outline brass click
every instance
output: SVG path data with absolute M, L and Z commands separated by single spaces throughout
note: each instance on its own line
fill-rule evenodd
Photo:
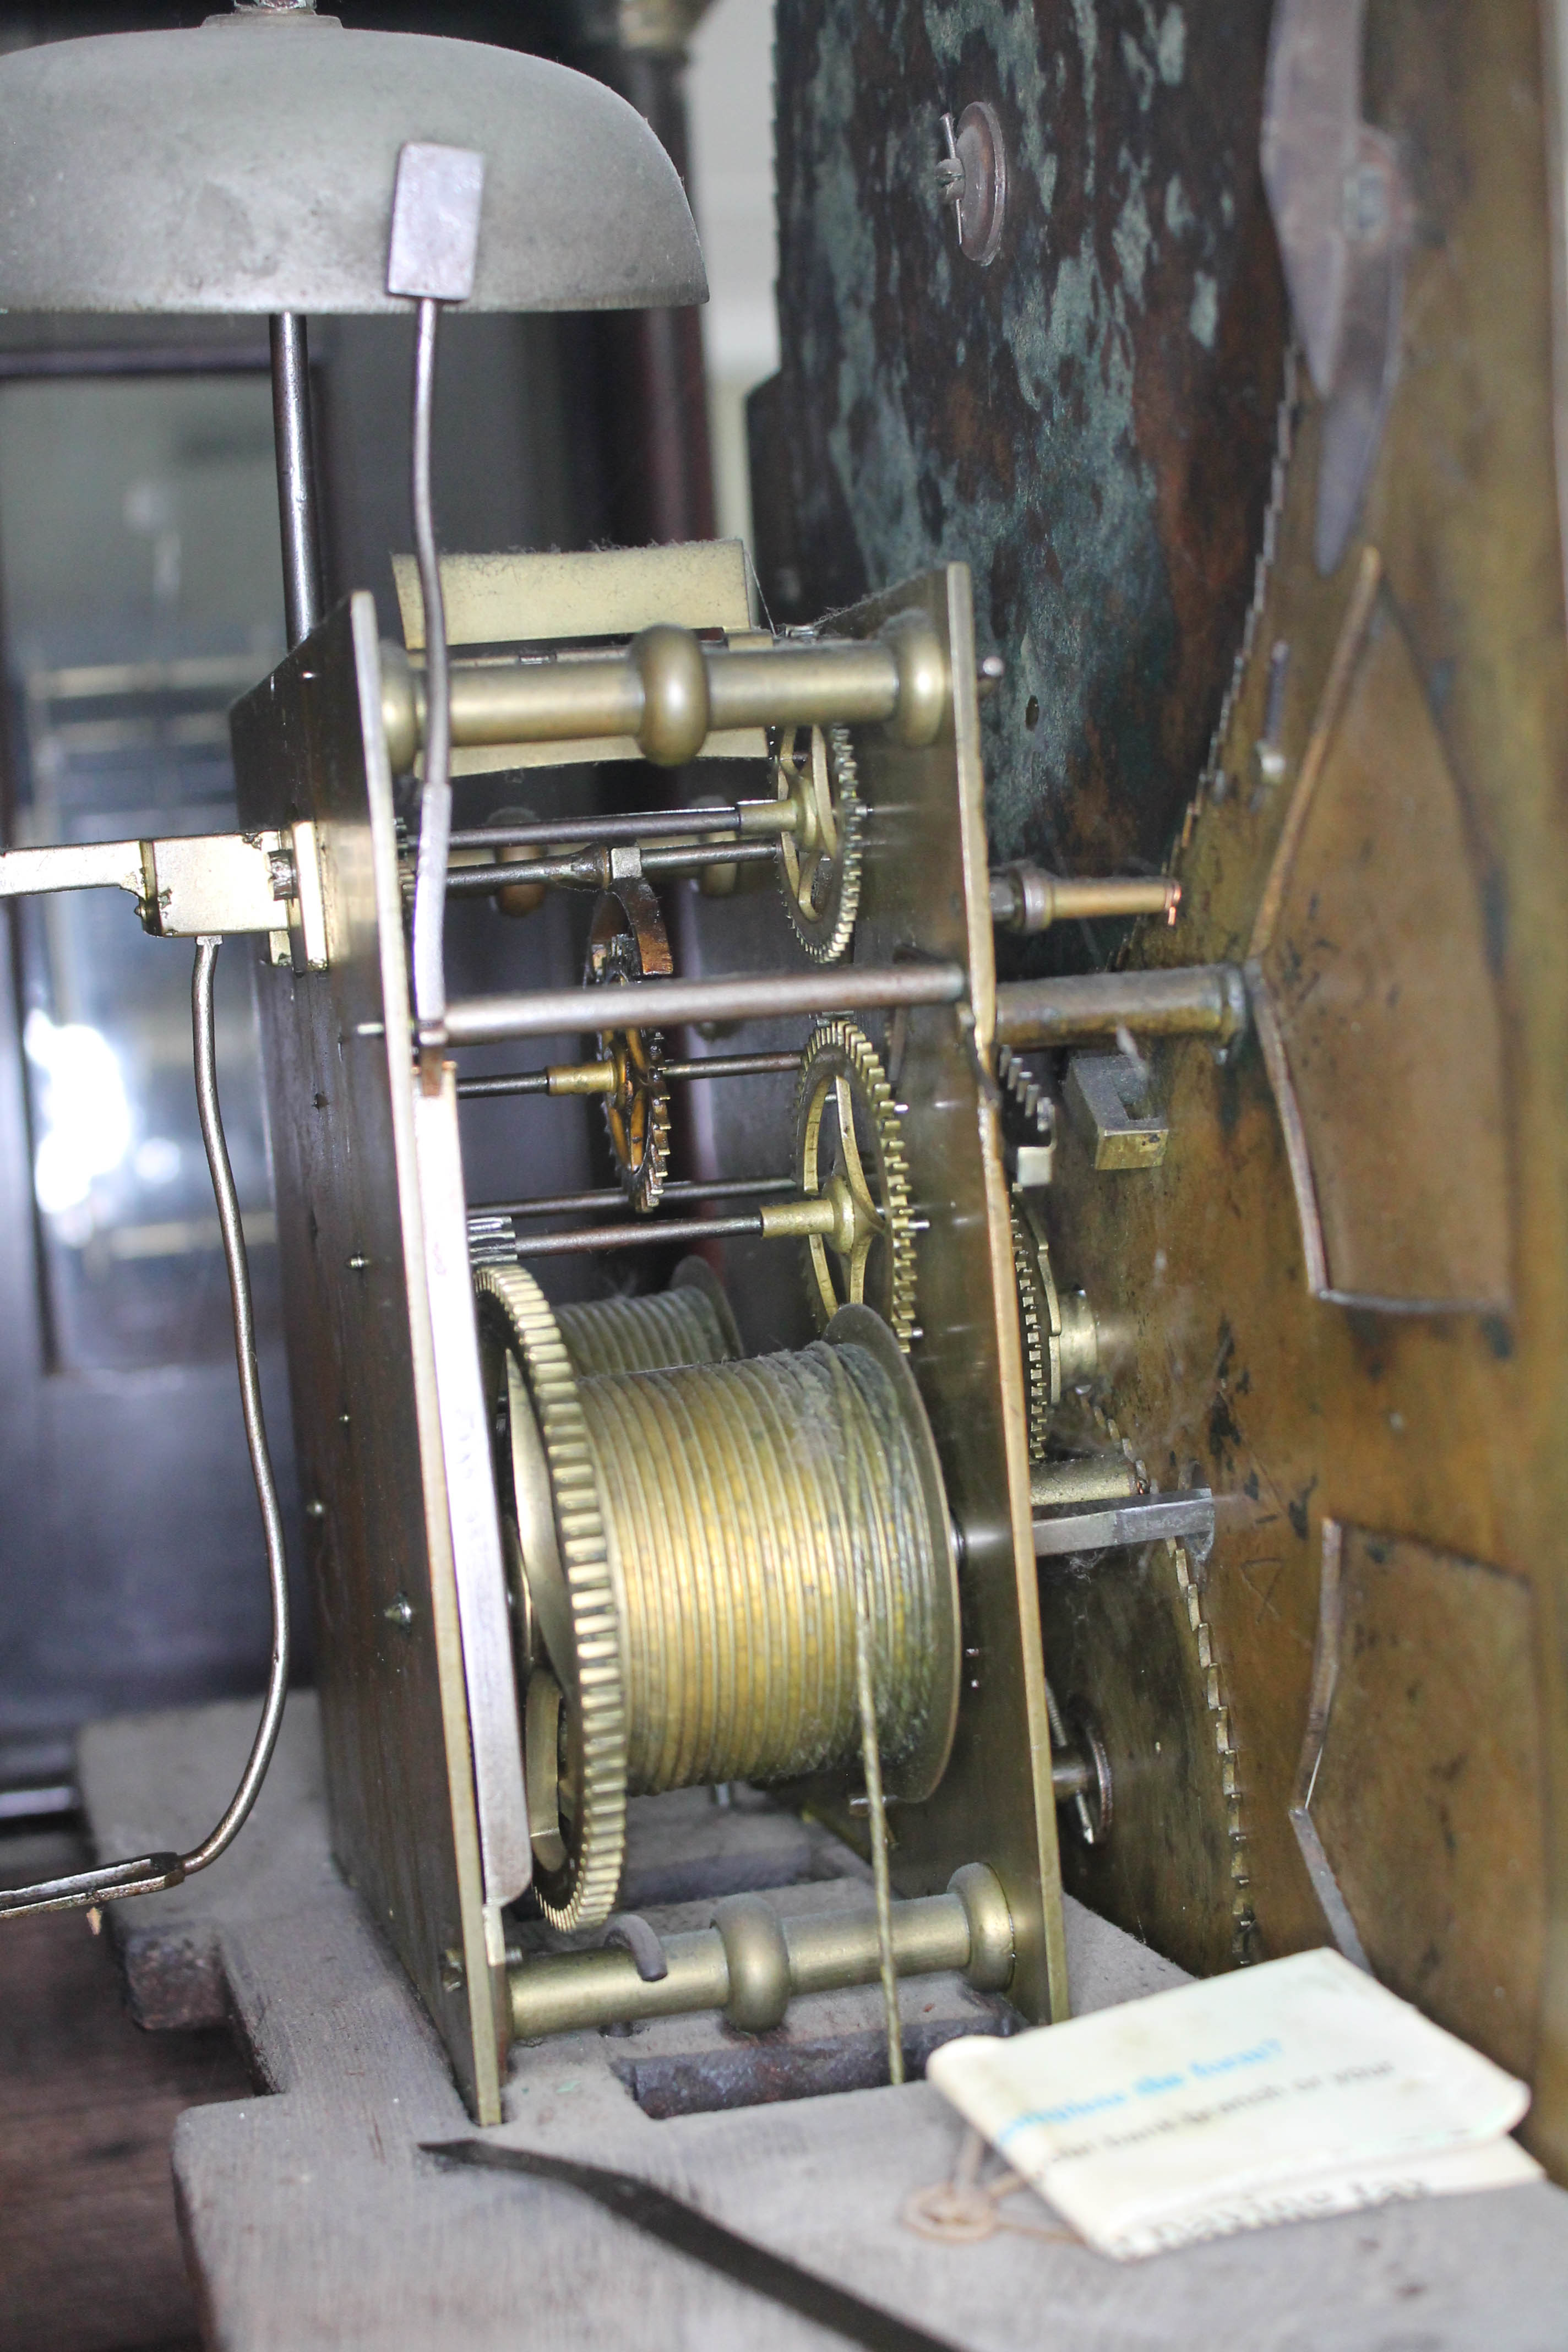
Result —
M 851 1239 L 843 1244 L 847 1250 L 856 1238 L 853 1223 L 844 1215 L 838 1196 L 822 1195 L 802 1199 L 762 1203 L 758 1212 L 763 1237 L 770 1239 L 816 1235 L 837 1237 L 840 1226 L 847 1224 Z
M 1137 1475 L 1131 1465 L 1119 1456 L 1108 1455 L 1037 1461 L 1031 1465 L 1031 1504 L 1037 1510 L 1127 1499 L 1138 1493 Z
M 609 1059 L 579 1065 L 552 1065 L 547 1068 L 548 1092 L 552 1096 L 613 1095 L 616 1090 L 618 1076 L 615 1063 Z
M 850 1764 L 860 1748 L 856 1687 L 855 1562 L 861 1559 L 870 1587 L 879 1746 L 892 1792 L 923 1796 L 944 1760 L 956 1638 L 955 1593 L 945 1528 L 934 1524 L 919 1446 L 900 1387 L 874 1355 L 856 1345 L 821 1346 L 742 1363 L 585 1379 L 580 1388 L 621 1588 L 628 1729 L 627 1788 L 640 1793 L 736 1779 L 785 1780 Z

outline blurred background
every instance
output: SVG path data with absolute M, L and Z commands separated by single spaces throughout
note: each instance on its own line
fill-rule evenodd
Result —
M 192 1090 L 188 953 L 144 936 L 119 894 L 91 893 L 9 909 L 0 965 L 0 1874 L 11 1884 L 75 1866 L 81 1846 L 72 1742 L 84 1719 L 260 1691 L 269 1640 L 264 1557 L 239 1415 L 227 1290 Z M 0 822 L 6 846 L 218 830 L 235 822 L 226 710 L 284 652 L 267 323 L 9 316 L 0 317 Z M 471 0 L 374 6 L 340 0 L 347 26 L 443 33 L 542 53 L 608 81 L 647 117 L 687 179 L 709 263 L 706 312 L 451 320 L 443 340 L 436 450 L 437 530 L 446 550 L 569 549 L 751 534 L 744 398 L 778 366 L 770 0 Z M 195 2341 L 168 2183 L 167 2137 L 181 2105 L 248 2087 L 225 2036 L 141 2035 L 121 2011 L 109 1953 L 75 1917 L 23 1922 L 0 1939 L 0 2352 L 94 2352 Z M 312 394 L 331 598 L 370 588 L 386 636 L 400 635 L 389 557 L 411 544 L 407 493 L 411 327 L 397 320 L 311 321 Z M 256 1281 L 268 1420 L 298 1564 L 300 1550 L 248 941 L 219 965 L 219 1079 Z M 527 1105 L 472 1104 L 466 1150 L 475 1194 L 569 1192 L 605 1179 L 581 1118 L 528 1126 L 526 1185 L 519 1180 Z M 449 947 L 456 987 L 525 986 L 574 947 L 560 932 L 584 917 L 561 893 L 530 923 L 498 925 L 479 901 L 455 908 Z M 0 4 L 0 50 L 98 33 L 198 25 L 212 6 Z M 461 821 L 482 823 L 505 785 L 477 779 Z M 300 1677 L 310 1677 L 309 1613 L 300 1592 Z M 562 1287 L 606 1278 L 563 1261 Z

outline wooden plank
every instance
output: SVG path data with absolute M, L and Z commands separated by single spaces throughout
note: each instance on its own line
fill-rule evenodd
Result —
M 93 1939 L 80 1914 L 11 1920 L 0 1933 L 0 2342 L 7 2352 L 197 2352 L 196 2312 L 179 2239 L 169 2152 L 176 2118 L 187 2106 L 241 2098 L 249 2088 L 248 2070 L 226 2031 L 143 2034 L 127 2015 L 109 1938 Z M 42 1868 L 78 1869 L 85 1860 L 74 1841 Z
M 584 2344 L 624 2342 L 708 2352 L 805 2352 L 826 2343 L 821 2332 L 625 2229 L 573 2192 L 540 2184 L 438 2170 L 418 2146 L 471 2130 L 436 2038 L 393 1955 L 334 1873 L 291 1872 L 284 1856 L 325 1853 L 325 1825 L 297 1793 L 279 1808 L 254 1876 L 243 1877 L 243 1840 L 217 1922 L 233 2006 L 277 2095 L 187 2112 L 175 2130 L 175 2177 L 211 2340 L 244 2352 L 578 2352 Z M 949 2175 L 961 2137 L 957 2118 L 924 2083 L 652 2120 L 616 2072 L 642 2040 L 587 2033 L 514 2053 L 499 2139 L 637 2171 L 747 2235 L 976 2352 L 1011 2352 L 1062 2331 L 1079 2352 L 1295 2351 L 1309 2311 L 1314 2352 L 1375 2352 L 1396 2310 L 1428 2352 L 1537 2352 L 1568 2298 L 1568 2195 L 1548 2186 L 1399 2207 L 1222 2242 L 1142 2264 L 1112 2265 L 1076 2243 L 1011 2235 L 954 2248 L 913 2236 L 899 2220 L 910 2192 Z M 117 1788 L 117 1821 L 133 1822 L 140 1779 L 163 1808 L 175 1782 L 216 1777 L 215 1727 L 233 1739 L 234 1709 L 98 1729 L 92 1785 Z M 1066 1915 L 1068 1974 L 1079 2010 L 1153 1989 L 1179 1972 L 1071 1902 Z M 291 1709 L 289 1732 L 303 1764 L 312 1730 L 309 1706 Z M 197 1905 L 201 1881 L 155 1902 Z

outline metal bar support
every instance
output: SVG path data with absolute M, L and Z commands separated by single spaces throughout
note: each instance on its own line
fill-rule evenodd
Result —
M 671 1026 L 709 1022 L 761 1020 L 959 1003 L 966 992 L 966 976 L 957 964 L 910 964 L 886 968 L 849 966 L 796 974 L 746 975 L 701 981 L 665 980 L 628 983 L 616 991 L 616 1025 Z M 604 1028 L 608 1010 L 604 989 L 588 987 L 460 1000 L 447 1008 L 446 1039 L 454 1046 L 526 1037 L 597 1033 Z
M 654 763 L 679 767 L 697 755 L 710 736 L 774 725 L 884 724 L 909 748 L 934 742 L 947 719 L 952 682 L 945 652 L 930 625 L 906 613 L 875 640 L 773 641 L 763 646 L 713 646 L 686 630 L 660 625 L 645 631 L 623 652 L 453 667 L 450 677 L 451 740 L 461 747 L 615 740 L 632 741 Z M 383 660 L 383 715 L 390 758 L 397 773 L 412 770 L 428 723 L 424 680 L 393 647 Z
M 1215 1534 L 1215 1505 L 1211 1489 L 1194 1488 L 1173 1496 L 1152 1496 L 1107 1507 L 1074 1509 L 1033 1519 L 1034 1549 L 1037 1559 L 1115 1549 L 1131 1549 L 1165 1538 L 1186 1541 L 1200 1559 L 1206 1559 Z
M 514 885 L 540 885 L 603 890 L 613 879 L 608 851 L 595 846 L 574 856 L 450 868 L 447 879 L 447 895 L 486 895 Z M 710 867 L 773 863 L 779 854 L 774 841 L 675 845 L 644 851 L 637 864 L 643 876 L 668 876 L 696 873 Z
M 1237 965 L 1212 965 L 1100 972 L 1004 983 L 996 989 L 996 1044 L 1025 1051 L 1114 1034 L 1123 1027 L 1135 1035 L 1204 1034 L 1226 1043 L 1247 1026 L 1248 1010 L 1244 975 Z

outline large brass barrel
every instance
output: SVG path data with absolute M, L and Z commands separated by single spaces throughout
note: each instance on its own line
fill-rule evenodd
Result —
M 942 1777 L 956 1720 L 961 1651 L 954 1547 L 940 1465 L 913 1375 L 888 1325 L 867 1307 L 844 1307 L 818 1343 L 794 1354 L 577 1376 L 555 1318 L 531 1277 L 517 1266 L 482 1268 L 477 1278 L 487 1378 L 501 1432 L 498 1466 L 524 1676 L 527 1766 L 538 1896 L 556 1925 L 589 1927 L 614 1908 L 628 1795 L 741 1779 L 777 1784 L 831 1774 L 858 1785 L 862 1751 L 857 1643 L 868 1652 L 878 1746 L 888 1793 L 912 1801 L 927 1797 Z
M 658 1370 L 679 1365 L 722 1361 L 739 1358 L 743 1351 L 729 1301 L 718 1279 L 700 1257 L 682 1260 L 665 1291 L 566 1306 L 557 1311 L 558 1328 L 574 1368 L 580 1376 Z
M 889 1790 L 910 1798 L 928 1795 L 945 1760 L 956 1687 L 955 1594 L 947 1524 L 933 1512 L 921 1427 L 909 1410 L 913 1381 L 894 1376 L 881 1354 L 842 1336 L 834 1343 L 741 1363 L 593 1378 L 580 1384 L 620 1593 L 628 1731 L 627 1788 L 638 1793 L 737 1779 L 784 1781 L 848 1765 L 860 1748 L 856 1686 L 856 1577 L 866 1581 L 879 1739 Z

